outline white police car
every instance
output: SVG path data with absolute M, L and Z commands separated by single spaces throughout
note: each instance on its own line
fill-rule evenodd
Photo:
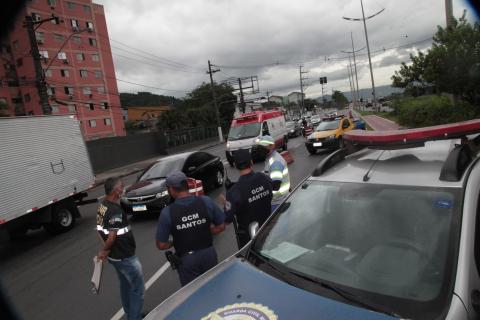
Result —
M 250 244 L 172 296 L 150 313 L 147 319 L 326 319 L 447 319 L 456 320 L 477 319 L 480 314 L 480 166 L 475 149 L 480 140 L 471 134 L 480 133 L 480 119 L 457 124 L 384 133 L 352 131 L 344 136 L 348 149 L 369 145 L 347 156 L 345 149 L 337 151 L 323 160 L 310 177 L 300 184 L 264 225 Z

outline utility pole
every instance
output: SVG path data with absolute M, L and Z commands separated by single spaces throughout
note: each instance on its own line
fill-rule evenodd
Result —
M 35 69 L 36 79 L 36 85 L 40 100 L 40 102 L 43 114 L 48 115 L 52 114 L 52 109 L 49 103 L 49 98 L 48 96 L 45 78 L 41 62 L 41 57 L 36 39 L 34 25 L 39 24 L 52 19 L 47 19 L 39 21 L 34 22 L 32 16 L 25 16 L 24 27 L 26 28 L 30 43 L 31 49 L 31 56 L 32 54 Z
M 343 17 L 343 19 L 351 21 L 363 21 L 367 49 L 369 65 L 371 78 L 372 86 L 372 90 L 373 104 L 376 109 L 376 99 L 375 86 L 373 72 L 371 61 L 371 57 L 370 50 L 369 46 L 368 33 L 366 25 L 366 20 L 370 19 L 378 15 L 384 11 L 386 9 L 383 9 L 372 15 L 366 18 L 365 17 L 363 4 L 363 0 L 360 0 L 361 4 L 362 16 L 362 18 L 353 18 Z
M 302 115 L 305 110 L 304 101 L 304 80 L 308 79 L 306 78 L 304 78 L 303 75 L 309 73 L 306 71 L 302 71 L 303 66 L 301 66 L 299 67 L 300 75 L 300 80 L 301 98 L 301 113 Z
M 240 78 L 238 78 L 239 89 L 240 93 L 240 108 L 242 113 L 245 113 L 245 105 L 243 89 L 242 84 L 242 79 Z
M 357 94 L 355 86 L 355 84 L 353 81 L 353 71 L 352 60 L 350 54 L 348 56 L 349 62 L 348 66 L 349 70 L 349 76 L 352 75 L 352 80 L 351 78 L 352 84 L 351 82 L 353 90 L 352 92 L 354 108 L 355 107 L 357 106 L 356 100 L 357 102 Z
M 352 86 L 351 68 L 352 67 L 347 66 L 347 71 L 349 82 L 350 87 L 352 95 L 351 94 L 353 105 L 356 106 L 354 92 L 353 94 L 354 90 Z
M 353 34 L 351 31 L 351 36 L 352 48 L 354 65 L 355 75 L 356 86 L 357 94 L 357 100 L 355 104 L 355 106 L 358 102 L 360 91 L 358 83 L 358 79 L 356 62 L 355 49 L 353 39 Z M 353 72 L 352 74 L 352 83 L 353 81 Z M 363 48 L 358 51 L 365 49 Z
M 324 91 L 324 84 L 327 84 L 327 77 L 321 77 L 320 76 L 319 81 L 321 85 L 322 91 L 322 104 L 323 108 L 325 108 L 325 104 Z
M 445 0 L 446 19 L 446 26 L 448 27 L 452 26 L 453 20 L 453 11 L 452 0 Z
M 218 69 L 212 70 L 212 65 L 209 59 L 208 62 L 208 69 L 207 74 L 209 74 L 210 78 L 211 86 L 211 90 L 214 102 L 216 116 L 216 120 L 218 129 L 219 140 L 222 144 L 224 140 L 222 130 L 220 122 L 219 112 L 218 108 L 216 95 L 214 87 L 213 77 L 213 73 L 220 71 L 220 69 Z

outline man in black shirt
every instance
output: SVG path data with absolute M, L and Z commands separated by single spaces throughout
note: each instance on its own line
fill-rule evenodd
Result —
M 142 268 L 138 258 L 134 255 L 136 246 L 134 237 L 125 212 L 121 209 L 120 200 L 124 192 L 124 186 L 122 181 L 118 178 L 108 178 L 104 184 L 106 197 L 98 209 L 97 216 L 97 230 L 103 242 L 103 247 L 98 254 L 97 257 L 102 260 L 107 259 L 114 267 L 117 273 L 120 283 L 120 289 L 122 305 L 128 320 L 137 320 L 142 318 L 141 314 L 144 300 L 144 282 Z
M 250 240 L 250 236 L 248 232 L 248 228 L 251 223 L 256 221 L 261 226 L 271 214 L 272 191 L 273 185 L 272 180 L 266 174 L 253 172 L 251 155 L 249 150 L 241 149 L 233 153 L 236 168 L 240 171 L 240 179 L 227 191 L 226 198 L 221 196 L 219 201 L 224 203 L 226 218 L 227 223 L 236 220 L 236 232 L 239 249 L 246 245 Z

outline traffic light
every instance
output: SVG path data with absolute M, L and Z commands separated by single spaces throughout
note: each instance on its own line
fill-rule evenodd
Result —
M 327 84 L 327 77 L 320 77 L 319 80 L 320 80 L 320 84 Z

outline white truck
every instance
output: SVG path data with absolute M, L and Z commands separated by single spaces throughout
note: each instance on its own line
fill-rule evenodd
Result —
M 95 179 L 86 146 L 76 117 L 71 115 L 61 116 L 47 116 L 0 118 L 0 175 L 1 179 L 0 192 L 0 239 L 5 239 L 5 235 L 13 238 L 23 235 L 30 229 L 45 228 L 47 232 L 55 234 L 64 232 L 72 229 L 79 214 L 77 207 L 87 195 L 85 191 L 94 185 Z

